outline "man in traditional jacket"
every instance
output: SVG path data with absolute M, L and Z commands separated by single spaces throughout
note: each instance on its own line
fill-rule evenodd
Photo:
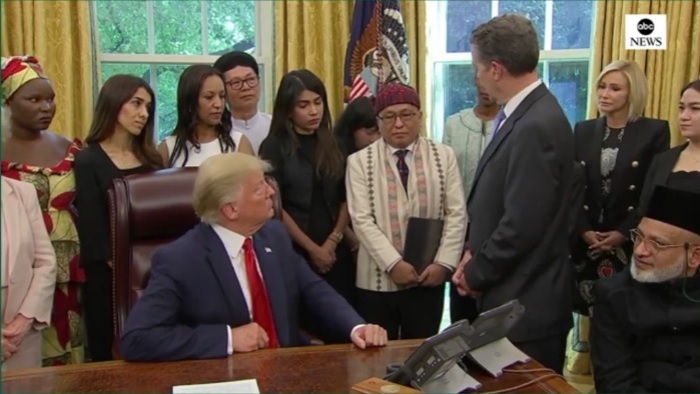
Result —
M 629 393 L 652 392 L 697 392 L 700 388 L 700 275 L 697 270 L 700 265 L 700 194 L 658 186 L 655 190 L 645 217 L 631 235 L 634 242 L 634 255 L 630 268 L 597 283 L 590 338 L 596 392 L 620 392 Z
M 357 263 L 358 310 L 368 322 L 380 325 L 386 329 L 390 339 L 426 338 L 438 332 L 444 305 L 444 284 L 459 262 L 466 230 L 466 212 L 464 194 L 458 165 L 452 148 L 420 136 L 422 117 L 419 96 L 413 88 L 399 83 L 392 83 L 383 88 L 375 98 L 375 109 L 382 138 L 348 158 L 346 183 L 348 207 L 354 230 L 360 242 Z M 403 258 L 408 224 L 411 217 L 443 220 L 442 232 L 436 238 L 440 240 L 436 255 L 428 265 L 417 269 Z

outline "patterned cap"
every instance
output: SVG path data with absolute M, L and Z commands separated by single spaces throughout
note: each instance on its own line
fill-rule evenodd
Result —
M 419 96 L 415 89 L 410 86 L 400 83 L 392 83 L 383 87 L 376 96 L 374 100 L 374 106 L 375 114 L 379 114 L 384 109 L 389 106 L 400 104 L 410 104 L 420 109 L 421 105 Z
M 655 189 L 645 216 L 649 218 L 681 228 L 696 234 L 700 235 L 700 198 L 700 194 L 694 193 L 689 191 L 669 188 L 664 186 L 657 186 Z
M 13 56 L 11 57 L 2 57 L 1 63 L 2 73 L 2 94 L 3 104 L 22 86 L 33 79 L 42 78 L 46 79 L 43 70 L 34 56 Z

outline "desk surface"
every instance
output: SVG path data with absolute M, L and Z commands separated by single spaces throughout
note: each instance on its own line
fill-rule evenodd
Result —
M 236 355 L 225 359 L 160 363 L 128 363 L 118 361 L 46 368 L 6 373 L 2 377 L 2 393 L 75 392 L 152 392 L 171 393 L 174 385 L 210 383 L 255 378 L 262 392 L 294 391 L 299 392 L 348 392 L 352 385 L 371 377 L 384 377 L 386 364 L 403 362 L 421 341 L 392 341 L 387 347 L 361 351 L 349 345 L 315 346 L 261 351 L 253 353 Z M 517 374 L 509 372 L 496 380 L 472 369 L 469 373 L 483 384 L 481 391 L 492 391 L 517 386 L 545 374 L 541 372 Z M 567 384 L 562 378 L 552 377 L 535 383 L 521 389 L 522 392 L 556 392 L 575 393 L 575 389 Z M 532 362 L 518 368 L 525 369 L 542 368 L 538 363 Z

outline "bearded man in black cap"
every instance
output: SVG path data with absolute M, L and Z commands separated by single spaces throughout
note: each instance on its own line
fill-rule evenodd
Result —
M 596 392 L 695 392 L 700 390 L 700 275 L 697 270 L 700 265 L 700 194 L 659 186 L 655 190 L 645 217 L 631 235 L 634 245 L 634 256 L 629 269 L 597 282 L 590 338 Z

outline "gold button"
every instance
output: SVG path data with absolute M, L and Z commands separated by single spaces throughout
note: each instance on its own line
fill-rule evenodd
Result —
M 629 189 L 630 191 L 634 191 L 636 188 L 636 186 L 634 185 L 630 185 Z
M 628 208 L 628 212 L 632 212 L 634 209 L 634 207 L 633 206 L 629 206 Z
M 639 165 L 638 161 L 634 161 L 631 163 L 633 168 L 637 168 Z
M 583 208 L 586 212 L 587 211 L 589 210 L 589 207 L 586 205 L 584 205 Z

